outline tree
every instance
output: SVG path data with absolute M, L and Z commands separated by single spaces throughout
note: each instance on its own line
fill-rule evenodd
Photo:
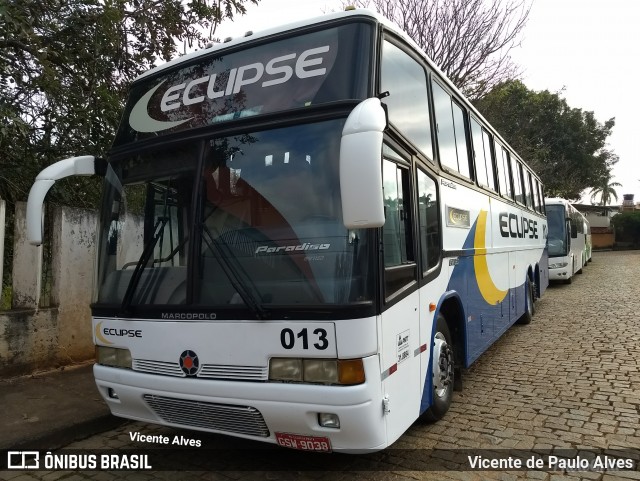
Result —
M 609 175 L 602 177 L 600 183 L 593 188 L 590 191 L 592 203 L 596 197 L 600 196 L 600 205 L 605 206 L 609 204 L 613 196 L 617 202 L 618 196 L 614 188 L 623 186 L 617 182 L 611 182 L 611 179 Z
M 617 155 L 607 148 L 606 142 L 615 124 L 614 117 L 601 124 L 597 121 L 593 112 L 570 107 L 560 95 L 546 90 L 538 92 L 530 90 L 520 81 L 509 81 L 499 85 L 481 99 L 475 102 L 476 107 L 541 178 L 549 195 L 578 200 L 584 190 L 599 185 L 602 179 L 609 176 L 612 167 L 618 160 Z
M 615 230 L 616 244 L 620 246 L 632 246 L 636 247 L 640 246 L 640 211 L 629 211 L 627 212 L 622 212 L 612 217 L 611 222 Z
M 100 153 L 107 150 L 116 129 L 128 86 L 132 80 L 159 60 L 167 60 L 176 56 L 179 42 L 202 47 L 209 40 L 202 32 L 208 29 L 212 34 L 219 22 L 245 12 L 244 2 L 257 4 L 257 0 L 58 0 L 0 0 L 0 81 L 0 197 L 13 201 L 24 199 L 35 176 L 43 167 L 67 156 L 82 153 Z M 95 189 L 75 188 L 76 184 L 85 183 L 76 179 L 68 188 L 57 188 L 52 192 L 53 200 L 88 205 L 95 203 Z
M 397 23 L 427 54 L 464 94 L 471 99 L 479 98 L 498 84 L 518 77 L 520 72 L 509 56 L 509 52 L 519 44 L 518 36 L 526 24 L 530 8 L 526 0 L 357 0 L 356 5 L 369 8 L 371 2 L 378 12 Z

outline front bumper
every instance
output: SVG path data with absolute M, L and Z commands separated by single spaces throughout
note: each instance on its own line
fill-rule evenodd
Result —
M 229 435 L 276 444 L 275 432 L 330 438 L 332 450 L 356 452 L 375 451 L 386 447 L 386 432 L 379 378 L 379 365 L 377 356 L 371 356 L 364 359 L 367 382 L 354 386 L 331 386 L 307 384 L 267 382 L 245 382 L 173 377 L 142 373 L 131 370 L 94 365 L 94 375 L 98 389 L 114 415 L 151 423 Z M 335 413 L 340 419 L 340 428 L 328 428 L 318 425 L 318 413 Z

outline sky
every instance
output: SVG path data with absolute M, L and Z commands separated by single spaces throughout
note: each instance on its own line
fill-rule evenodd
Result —
M 623 185 L 615 189 L 621 204 L 623 194 L 635 194 L 635 202 L 640 202 L 640 97 L 636 88 L 640 58 L 640 0 L 533 0 L 527 24 L 522 33 L 520 46 L 511 51 L 511 57 L 522 68 L 524 84 L 530 89 L 557 92 L 564 89 L 561 94 L 571 107 L 593 112 L 600 124 L 613 117 L 616 124 L 608 141 L 608 147 L 620 157 L 613 169 L 613 180 Z M 222 24 L 216 33 L 220 38 L 241 36 L 248 30 L 258 31 L 278 25 L 311 17 L 342 8 L 341 0 L 260 0 L 259 5 L 247 6 L 247 15 Z M 581 202 L 590 203 L 590 197 L 586 191 Z

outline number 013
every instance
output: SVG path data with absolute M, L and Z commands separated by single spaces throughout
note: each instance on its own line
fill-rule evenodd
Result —
M 326 330 L 322 328 L 316 328 L 309 336 L 309 329 L 305 328 L 296 333 L 291 328 L 286 328 L 281 330 L 280 338 L 282 347 L 288 350 L 293 349 L 298 341 L 302 343 L 302 349 L 308 350 L 310 341 L 315 349 L 324 350 L 329 347 L 329 343 Z

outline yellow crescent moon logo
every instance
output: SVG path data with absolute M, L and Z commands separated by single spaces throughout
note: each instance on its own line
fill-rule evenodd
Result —
M 480 211 L 476 225 L 474 241 L 474 246 L 475 250 L 474 261 L 475 272 L 478 285 L 481 294 L 487 303 L 494 305 L 500 302 L 505 298 L 507 291 L 499 289 L 496 287 L 490 275 L 486 257 L 486 231 L 487 211 Z
M 94 332 L 97 339 L 99 341 L 104 344 L 108 345 L 113 344 L 113 343 L 106 339 L 101 333 L 101 328 L 102 322 L 99 322 L 96 326 Z

